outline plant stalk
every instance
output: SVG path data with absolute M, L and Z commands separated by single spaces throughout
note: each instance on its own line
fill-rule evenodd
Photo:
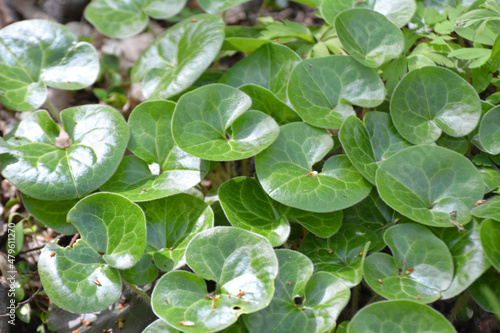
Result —
M 132 289 L 142 298 L 149 304 L 151 303 L 151 298 L 142 290 L 133 284 L 130 283 L 124 280 L 123 280 L 125 283 L 126 284 Z
M 48 98 L 45 102 L 45 104 L 47 107 L 49 112 L 52 116 L 53 117 L 60 123 L 61 123 L 61 119 L 60 114 L 56 107 L 55 107 L 49 99 Z
M 454 322 L 460 310 L 468 301 L 470 297 L 469 291 L 465 291 L 456 301 L 454 306 L 451 311 L 450 315 L 448 316 L 448 320 L 452 323 Z

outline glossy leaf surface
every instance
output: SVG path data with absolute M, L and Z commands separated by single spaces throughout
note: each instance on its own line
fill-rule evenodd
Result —
M 343 11 L 335 18 L 335 29 L 342 44 L 345 50 L 356 60 L 367 67 L 376 68 L 389 61 L 398 57 L 403 52 L 405 40 L 403 35 L 398 27 L 383 15 L 375 11 L 367 9 L 356 8 Z
M 279 126 L 273 118 L 259 111 L 248 110 L 251 104 L 249 96 L 235 88 L 221 84 L 213 84 L 199 88 L 194 91 L 184 94 L 179 100 L 172 119 L 172 132 L 175 142 L 183 151 L 203 159 L 221 161 L 239 160 L 253 156 L 265 149 L 277 138 L 279 131 Z
M 428 306 L 411 301 L 402 300 L 396 301 L 384 301 L 371 304 L 365 307 L 358 312 L 351 321 L 348 326 L 347 333 L 360 333 L 364 332 L 383 333 L 397 333 L 401 332 L 414 333 L 455 333 L 456 331 L 451 323 L 439 312 Z
M 290 222 L 295 222 L 300 224 L 314 234 L 320 237 L 329 237 L 338 231 L 342 224 L 343 212 L 341 211 L 337 211 L 325 213 L 319 213 L 302 210 L 294 208 L 281 204 L 275 203 L 275 207 L 279 213 L 287 217 Z
M 497 106 L 489 111 L 483 116 L 479 125 L 479 130 L 478 134 L 474 139 L 479 142 L 479 148 L 493 155 L 500 154 L 500 130 L 498 125 L 500 122 L 500 107 Z
M 278 273 L 278 261 L 270 243 L 263 237 L 254 233 L 239 228 L 229 227 L 217 227 L 202 232 L 195 236 L 188 246 L 186 253 L 187 263 L 197 275 L 184 271 L 175 271 L 165 274 L 158 282 L 152 294 L 152 305 L 155 313 L 172 326 L 186 332 L 213 332 L 218 331 L 234 323 L 241 314 L 255 312 L 264 308 L 269 304 L 274 293 L 274 280 Z M 203 279 L 215 281 L 218 285 L 214 294 L 208 295 L 206 285 Z
M 244 316 L 244 320 L 250 332 L 275 332 L 279 330 L 293 330 L 293 332 L 325 332 L 333 327 L 336 319 L 348 302 L 350 294 L 349 289 L 341 280 L 329 273 L 323 272 L 317 272 L 313 274 L 313 265 L 307 257 L 295 251 L 281 249 L 276 251 L 279 264 L 279 273 L 275 282 L 276 290 L 273 299 L 267 308 L 258 312 Z M 301 304 L 296 304 L 295 299 L 302 296 Z
M 315 212 L 331 212 L 349 207 L 365 198 L 369 193 L 371 186 L 355 169 L 345 155 L 337 155 L 330 158 L 326 161 L 321 172 L 313 171 L 313 165 L 321 160 L 333 147 L 333 140 L 327 132 L 302 123 L 293 123 L 282 126 L 278 139 L 267 149 L 256 157 L 256 170 L 260 183 L 269 196 L 279 202 L 298 209 Z
M 482 245 L 484 248 L 485 253 L 492 265 L 500 272 L 500 246 L 499 242 L 500 236 L 500 222 L 489 219 L 482 222 L 480 229 L 480 236 Z
M 212 14 L 216 14 L 226 10 L 227 9 L 234 6 L 245 2 L 249 0 L 200 0 L 199 3 L 202 8 L 207 12 Z
M 131 136 L 128 148 L 137 156 L 125 156 L 116 172 L 106 184 L 102 186 L 101 190 L 118 193 L 136 202 L 153 200 L 183 192 L 200 182 L 209 170 L 209 163 L 184 152 L 176 145 L 172 136 L 171 121 L 175 106 L 174 102 L 164 101 L 148 101 L 141 104 L 134 109 L 129 118 L 129 125 Z M 155 164 L 159 167 L 158 175 L 152 172 L 150 166 Z
M 376 175 L 376 183 L 381 198 L 390 206 L 397 211 L 413 220 L 430 226 L 451 227 L 468 223 L 471 219 L 469 210 L 479 200 L 483 197 L 484 185 L 481 175 L 470 161 L 462 155 L 444 148 L 436 146 L 427 146 L 423 145 L 407 148 L 390 157 L 381 164 Z
M 121 114 L 111 107 L 102 105 L 85 105 L 67 109 L 61 112 L 62 123 L 71 141 L 68 146 L 60 147 L 55 144 L 59 133 L 59 128 L 51 119 L 47 112 L 42 110 L 35 112 L 20 123 L 13 136 L 8 142 L 16 148 L 18 155 L 0 155 L 2 175 L 10 181 L 25 194 L 37 199 L 48 200 L 68 200 L 82 197 L 95 190 L 111 177 L 121 161 L 129 139 L 129 130 Z
M 190 87 L 212 63 L 221 48 L 224 38 L 224 24 L 220 18 L 214 15 L 202 14 L 185 20 L 168 29 L 155 40 L 140 56 L 132 70 L 131 77 L 134 82 L 142 80 L 142 93 L 148 99 L 166 99 L 180 93 Z
M 70 90 L 82 89 L 94 83 L 99 73 L 99 63 L 97 52 L 93 46 L 85 42 L 78 42 L 77 37 L 67 28 L 60 24 L 46 20 L 25 20 L 10 25 L 0 30 L 0 101 L 9 108 L 20 111 L 35 110 L 43 105 L 47 96 L 47 86 L 59 89 Z
M 443 132 L 454 137 L 459 137 L 467 135 L 475 129 L 481 115 L 481 109 L 479 97 L 473 87 L 462 78 L 448 69 L 432 66 L 413 70 L 403 77 L 395 89 L 391 99 L 390 109 L 393 123 L 403 138 L 415 144 L 429 144 L 437 140 Z
M 300 252 L 308 256 L 312 261 L 316 271 L 324 271 L 329 272 L 338 277 L 349 287 L 353 287 L 360 283 L 362 276 L 362 268 L 368 242 L 374 243 L 377 239 L 374 232 L 364 227 L 352 224 L 344 224 L 337 233 L 329 238 L 318 238 L 309 233 L 304 239 L 299 249 Z
M 475 207 L 471 211 L 471 215 L 485 219 L 490 218 L 500 222 L 500 196 L 494 196 L 489 200 Z
M 77 232 L 75 228 L 72 224 L 68 223 L 66 217 L 71 208 L 79 201 L 77 200 L 50 201 L 35 199 L 23 194 L 21 195 L 24 206 L 35 219 L 59 233 L 69 235 L 75 234 Z
M 355 115 L 353 105 L 365 107 L 374 107 L 382 103 L 385 98 L 385 86 L 374 70 L 367 68 L 348 56 L 333 55 L 325 57 L 304 60 L 297 65 L 291 73 L 287 89 L 287 93 L 291 103 L 301 118 L 312 125 L 320 127 L 338 129 L 349 115 Z
M 142 333 L 176 333 L 181 332 L 178 330 L 173 328 L 161 319 L 158 319 L 150 324 L 147 328 L 143 330 Z
M 413 224 L 403 224 L 390 227 L 384 235 L 384 239 L 391 250 L 393 257 L 383 253 L 376 253 L 367 257 L 364 263 L 364 272 L 365 280 L 373 290 L 387 299 L 396 300 L 406 299 L 428 304 L 440 298 L 440 291 L 446 290 L 452 282 L 454 269 L 452 256 L 445 243 L 424 226 Z

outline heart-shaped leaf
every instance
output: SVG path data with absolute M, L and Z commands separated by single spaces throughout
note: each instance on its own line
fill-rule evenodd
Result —
M 472 215 L 477 217 L 486 219 L 490 218 L 500 222 L 500 196 L 495 196 L 487 201 L 480 204 L 475 207 L 470 211 Z
M 440 291 L 446 290 L 452 282 L 454 269 L 452 256 L 445 243 L 424 226 L 416 224 L 401 224 L 389 228 L 384 235 L 385 241 L 393 253 L 393 257 L 384 253 L 376 253 L 367 257 L 363 265 L 365 280 L 369 286 L 377 293 L 388 299 L 395 300 L 413 300 L 423 303 L 430 303 L 440 298 Z
M 368 243 L 372 243 L 376 241 L 377 237 L 374 232 L 362 226 L 351 224 L 344 224 L 336 234 L 329 238 L 319 238 L 311 234 L 306 236 L 300 246 L 299 251 L 303 253 L 312 260 L 316 271 L 324 271 L 329 272 L 338 277 L 349 287 L 353 287 L 360 283 L 362 278 L 362 268 L 364 259 L 369 246 Z
M 75 225 L 81 236 L 92 248 L 96 249 L 98 253 L 103 253 L 103 260 L 112 267 L 120 269 L 126 269 L 135 265 L 143 255 L 146 243 L 146 222 L 144 213 L 141 208 L 126 198 L 120 195 L 111 193 L 100 192 L 89 196 L 81 200 L 72 208 L 68 214 L 68 221 Z
M 247 0 L 199 0 L 199 3 L 202 8 L 207 12 L 212 14 L 216 14 L 220 12 L 222 12 L 229 8 L 244 2 L 249 1 Z
M 188 264 L 197 275 L 184 271 L 175 271 L 165 274 L 158 282 L 152 294 L 152 306 L 155 314 L 172 326 L 186 332 L 215 332 L 229 326 L 235 322 L 241 314 L 256 312 L 268 306 L 274 293 L 274 280 L 278 273 L 278 264 L 276 256 L 270 243 L 264 237 L 243 229 L 232 227 L 217 227 L 202 232 L 196 235 L 189 244 L 186 250 L 186 259 Z M 207 286 L 203 279 L 216 281 L 217 285 L 216 291 L 211 296 L 207 292 Z
M 457 333 L 452 324 L 439 312 L 428 306 L 411 301 L 405 300 L 397 300 L 395 301 L 384 301 L 371 304 L 358 311 L 348 326 L 347 333 L 355 333 L 370 332 L 377 333 L 400 332 L 415 332 L 438 333 Z
M 174 16 L 182 10 L 186 4 L 186 0 L 171 0 L 167 1 L 155 0 L 92 0 L 85 10 L 85 18 L 92 23 L 95 27 L 108 36 L 116 38 L 125 38 L 130 37 L 139 33 L 148 25 L 149 20 L 148 16 L 158 19 L 165 19 Z
M 158 250 L 154 255 L 154 259 L 155 263 L 159 269 L 166 271 L 175 269 L 185 265 L 185 253 L 186 247 L 190 240 L 198 233 L 206 229 L 213 227 L 214 217 L 212 209 L 202 200 L 191 195 L 183 193 L 162 199 L 140 203 L 141 208 L 143 209 L 146 215 L 148 234 L 148 244 Z
M 492 268 L 487 270 L 484 274 L 473 283 L 469 289 L 470 294 L 475 301 L 486 311 L 495 313 L 500 303 L 500 276 L 496 270 Z
M 148 99 L 166 99 L 180 93 L 190 87 L 212 63 L 221 48 L 224 38 L 224 24 L 220 17 L 206 14 L 201 14 L 185 20 L 168 29 L 155 40 L 140 56 L 132 70 L 131 77 L 134 82 L 142 81 L 142 93 Z
M 247 84 L 238 88 L 245 93 L 251 98 L 252 102 L 251 109 L 261 111 L 273 117 L 280 126 L 286 124 L 286 123 L 302 121 L 296 112 L 284 102 L 279 99 L 270 91 L 260 86 L 251 84 Z
M 67 109 L 61 112 L 62 123 L 71 141 L 69 145 L 61 148 L 55 144 L 59 133 L 59 128 L 51 119 L 47 112 L 42 110 L 37 111 L 21 122 L 8 142 L 13 145 L 19 154 L 15 156 L 7 154 L 0 155 L 2 175 L 6 178 L 25 194 L 34 198 L 44 200 L 68 200 L 83 197 L 95 190 L 110 178 L 118 166 L 124 154 L 129 138 L 129 131 L 125 121 L 120 113 L 111 107 L 103 105 L 85 105 Z
M 298 223 L 314 234 L 320 237 L 329 237 L 338 231 L 341 226 L 343 215 L 342 211 L 337 211 L 325 213 L 317 213 L 294 208 L 281 204 L 275 203 L 278 213 L 287 217 L 290 222 Z
M 48 243 L 41 252 L 38 262 L 38 270 L 45 292 L 56 305 L 70 311 L 80 313 L 89 313 L 102 310 L 114 303 L 121 294 L 122 286 L 120 276 L 117 269 L 113 268 L 106 263 L 96 250 L 81 238 L 71 247 L 63 248 L 53 243 Z
M 482 118 L 479 125 L 479 129 L 478 133 L 473 140 L 476 145 L 482 150 L 490 154 L 495 155 L 500 154 L 500 130 L 498 126 L 500 122 L 500 105 L 488 111 Z
M 431 66 L 413 70 L 404 76 L 395 89 L 391 99 L 390 106 L 393 123 L 403 138 L 415 144 L 430 144 L 437 140 L 443 132 L 454 137 L 459 137 L 467 135 L 475 129 L 481 116 L 481 106 L 479 96 L 473 87 L 460 76 L 445 68 Z
M 480 174 L 472 163 L 464 156 L 442 147 L 421 145 L 407 148 L 390 157 L 381 164 L 376 174 L 376 182 L 379 193 L 382 199 L 395 210 L 413 220 L 430 226 L 447 227 L 459 226 L 470 222 L 471 218 L 469 210 L 479 200 L 483 197 L 484 189 L 484 184 Z
M 380 163 L 397 152 L 411 146 L 411 145 L 400 136 L 393 125 L 389 114 L 381 112 L 368 112 L 364 118 L 364 123 L 355 116 L 349 116 L 344 122 L 339 133 L 339 138 L 346 153 L 350 160 L 359 172 L 369 181 L 375 185 L 375 174 Z
M 323 18 L 333 27 L 336 16 L 344 10 L 356 7 L 366 7 L 382 14 L 399 27 L 402 27 L 409 23 L 415 13 L 417 8 L 415 0 L 369 0 L 360 2 L 356 0 L 322 0 L 320 8 Z
M 172 120 L 172 132 L 174 140 L 183 151 L 203 159 L 221 161 L 239 160 L 254 156 L 269 146 L 277 138 L 279 131 L 279 126 L 273 118 L 259 111 L 248 110 L 251 104 L 250 97 L 235 88 L 221 84 L 210 84 L 185 94 L 179 99 Z
M 376 188 L 374 188 L 368 197 L 359 203 L 353 206 L 348 208 L 343 211 L 344 215 L 343 223 L 354 224 L 364 226 L 372 231 L 374 231 L 378 238 L 378 241 L 372 242 L 370 249 L 372 251 L 379 251 L 386 247 L 386 245 L 383 239 L 383 235 L 387 229 L 393 225 L 399 218 L 399 214 L 390 208 L 380 197 L 377 192 Z
M 303 123 L 291 123 L 281 127 L 278 139 L 267 149 L 256 157 L 256 170 L 260 183 L 269 196 L 279 202 L 298 209 L 315 212 L 331 212 L 351 206 L 365 198 L 369 193 L 371 186 L 356 170 L 345 155 L 337 155 L 330 158 L 326 161 L 321 172 L 313 171 L 313 165 L 320 161 L 333 148 L 333 140 L 326 131 L 315 128 Z
M 286 86 L 290 74 L 295 66 L 299 63 L 301 59 L 294 51 L 283 45 L 271 43 L 264 45 L 232 67 L 225 73 L 220 82 L 236 87 L 248 84 L 254 84 L 266 88 L 283 101 L 287 101 Z
M 267 308 L 243 317 L 250 332 L 275 332 L 279 330 L 293 330 L 293 332 L 325 332 L 329 330 L 335 325 L 335 321 L 341 311 L 348 303 L 350 296 L 349 288 L 336 277 L 329 273 L 323 272 L 317 272 L 313 274 L 313 264 L 306 256 L 294 251 L 281 249 L 275 251 L 279 264 L 279 274 L 275 281 L 276 289 L 273 299 Z
M 445 242 L 448 247 L 453 258 L 453 262 L 455 271 L 451 285 L 445 290 L 441 292 L 441 298 L 448 299 L 457 296 L 470 286 L 473 282 L 483 274 L 490 266 L 485 254 L 484 244 L 481 244 L 480 237 L 479 226 L 475 220 L 468 227 L 469 231 L 463 232 L 456 229 L 444 228 L 433 228 L 433 232 L 441 239 Z
M 356 60 L 367 67 L 376 68 L 387 62 L 400 56 L 404 50 L 405 40 L 401 30 L 393 23 L 383 15 L 370 9 L 355 8 L 346 10 L 337 15 L 335 21 L 335 29 L 344 49 Z
M 209 170 L 209 162 L 200 159 L 184 152 L 176 145 L 172 136 L 171 121 L 175 106 L 175 103 L 168 101 L 148 101 L 141 104 L 134 109 L 129 118 L 129 125 L 131 136 L 128 148 L 137 156 L 125 156 L 116 173 L 111 177 L 107 183 L 101 186 L 101 190 L 118 193 L 136 202 L 153 200 L 183 192 L 200 182 Z M 148 165 L 155 165 L 159 167 L 158 173 L 154 174 Z
M 221 185 L 218 192 L 220 203 L 228 219 L 233 226 L 242 228 L 259 234 L 267 238 L 273 246 L 278 246 L 284 243 L 288 238 L 290 231 L 290 226 L 286 217 L 278 214 L 273 205 L 273 201 L 269 198 L 260 185 L 257 180 L 245 177 L 237 177 L 226 182 Z
M 94 83 L 99 73 L 99 62 L 96 50 L 93 46 L 85 42 L 79 42 L 76 36 L 67 28 L 60 24 L 46 20 L 25 20 L 10 25 L 0 30 L 0 71 L 2 75 L 0 82 L 0 101 L 8 107 L 18 111 L 35 110 L 44 104 L 47 96 L 47 86 L 59 89 L 70 90 L 82 89 Z
M 498 241 L 500 238 L 500 222 L 489 219 L 481 222 L 480 233 L 480 237 L 483 248 L 484 246 L 484 251 L 487 257 L 496 270 L 500 272 L 500 245 Z
M 21 194 L 23 204 L 26 209 L 37 221 L 59 233 L 69 235 L 75 234 L 77 232 L 74 226 L 68 223 L 66 217 L 71 208 L 79 201 L 77 200 L 51 201 L 40 200 Z
M 301 118 L 314 126 L 337 129 L 341 127 L 343 121 L 350 115 L 355 115 L 353 105 L 365 107 L 374 107 L 384 102 L 386 91 L 382 81 L 375 71 L 362 65 L 351 57 L 338 55 L 304 60 L 297 65 L 292 72 L 288 84 L 287 92 L 291 103 Z

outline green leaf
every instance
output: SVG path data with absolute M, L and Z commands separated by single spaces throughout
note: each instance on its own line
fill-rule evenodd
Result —
M 213 332 L 218 331 L 235 323 L 241 314 L 256 312 L 268 306 L 274 294 L 274 280 L 278 273 L 278 264 L 276 256 L 271 245 L 264 237 L 243 229 L 231 227 L 218 227 L 201 232 L 195 236 L 189 244 L 186 251 L 187 263 L 196 274 L 184 271 L 175 271 L 165 274 L 158 282 L 152 294 L 152 306 L 155 314 L 172 326 L 186 332 Z M 216 281 L 217 285 L 216 291 L 211 296 L 207 292 L 207 287 L 203 279 Z
M 304 60 L 295 67 L 290 76 L 287 91 L 291 103 L 301 118 L 312 125 L 320 127 L 338 129 L 349 115 L 355 115 L 353 105 L 364 107 L 374 107 L 382 103 L 385 98 L 385 89 L 382 81 L 373 69 L 366 68 L 351 57 L 338 55 Z
M 153 200 L 183 192 L 200 182 L 209 170 L 209 162 L 200 159 L 184 152 L 176 145 L 172 136 L 171 121 L 175 106 L 175 103 L 168 101 L 151 101 L 142 103 L 134 109 L 129 118 L 129 124 L 131 136 L 128 148 L 137 156 L 125 156 L 116 172 L 100 190 L 118 193 L 136 202 Z M 157 174 L 153 173 L 148 165 L 156 165 L 159 169 Z
M 68 223 L 66 217 L 71 208 L 78 202 L 78 200 L 52 201 L 48 201 L 32 198 L 24 194 L 21 194 L 23 204 L 26 209 L 37 221 L 59 233 L 69 235 L 75 234 L 77 232 L 75 227 L 72 224 Z
M 9 231 L 9 245 L 12 244 L 14 245 L 13 252 L 12 254 L 9 252 L 10 255 L 15 257 L 21 250 L 24 241 L 24 237 L 23 224 L 24 220 L 19 221 L 21 222 L 16 223 L 12 231 Z M 15 238 L 10 237 L 11 233 L 14 237 Z M 13 241 L 12 243 L 10 242 Z
M 202 8 L 205 11 L 212 14 L 216 14 L 224 11 L 229 8 L 244 2 L 249 1 L 247 0 L 199 0 L 199 4 Z
M 376 183 L 380 196 L 387 204 L 400 213 L 415 221 L 429 226 L 446 227 L 460 226 L 469 222 L 471 218 L 469 211 L 478 200 L 482 199 L 484 191 L 484 183 L 480 174 L 472 163 L 464 156 L 442 147 L 421 145 L 407 148 L 390 157 L 381 164 L 376 175 Z
M 462 155 L 463 155 L 468 151 L 469 147 L 469 143 L 465 138 L 461 137 L 462 138 L 453 137 L 443 133 L 436 142 L 436 144 L 442 147 L 444 147 L 454 151 Z
M 350 296 L 349 288 L 336 277 L 326 272 L 318 272 L 314 274 L 312 262 L 305 256 L 295 251 L 281 249 L 275 251 L 279 264 L 279 274 L 275 281 L 276 289 L 273 299 L 267 308 L 243 317 L 250 332 L 274 332 L 279 331 L 308 332 L 325 332 L 329 330 L 335 325 L 335 321 L 341 311 L 348 303 Z M 295 302 L 298 297 L 302 301 Z
M 282 101 L 287 101 L 286 86 L 290 74 L 295 66 L 299 63 L 301 59 L 294 51 L 283 45 L 271 43 L 264 45 L 229 69 L 220 80 L 220 82 L 236 87 L 248 84 L 254 84 L 265 88 L 272 92 Z
M 482 150 L 490 154 L 495 155 L 500 154 L 500 130 L 498 124 L 500 121 L 500 105 L 489 110 L 482 118 L 479 125 L 479 131 L 477 135 L 473 138 L 474 143 Z
M 494 312 L 498 313 L 498 311 L 500 304 L 500 278 L 497 271 L 492 268 L 487 270 L 484 274 L 473 283 L 469 289 L 469 291 L 473 299 L 485 310 L 489 312 Z
M 178 330 L 173 328 L 161 319 L 159 319 L 153 322 L 142 331 L 142 333 L 176 333 L 181 332 Z
M 453 262 L 455 271 L 451 285 L 445 290 L 441 292 L 442 299 L 449 299 L 458 295 L 465 290 L 491 266 L 486 258 L 484 246 L 481 244 L 479 226 L 475 219 L 472 224 L 468 226 L 469 231 L 463 232 L 455 229 L 443 228 L 433 228 L 433 232 L 441 239 L 445 242 L 448 247 L 453 258 Z
M 378 241 L 372 241 L 370 249 L 372 251 L 378 251 L 383 249 L 386 245 L 383 239 L 383 233 L 399 219 L 399 215 L 386 204 L 379 196 L 376 188 L 373 188 L 369 196 L 359 203 L 353 206 L 348 208 L 343 211 L 344 215 L 343 223 L 356 224 L 367 228 L 374 232 L 378 236 Z
M 481 174 L 483 178 L 483 180 L 485 184 L 485 194 L 490 192 L 494 190 L 500 186 L 500 171 L 495 167 L 479 167 L 478 170 Z
M 186 264 L 185 255 L 186 247 L 190 240 L 198 233 L 202 231 L 213 227 L 214 219 L 214 214 L 211 208 L 202 200 L 191 195 L 182 193 L 162 199 L 140 203 L 141 208 L 145 211 L 148 232 L 147 240 L 148 244 L 158 250 L 154 255 L 154 261 L 158 268 L 164 271 L 174 270 Z
M 146 252 L 138 262 L 132 267 L 128 269 L 119 271 L 122 278 L 129 283 L 137 285 L 145 285 L 154 281 L 158 274 L 158 269 L 154 262 L 152 254 Z
M 356 60 L 367 67 L 376 68 L 387 62 L 400 56 L 403 52 L 405 41 L 404 37 L 400 29 L 383 15 L 375 11 L 368 9 L 355 8 L 346 10 L 340 13 L 335 20 L 335 29 L 342 44 L 345 50 Z
M 99 63 L 97 52 L 93 46 L 85 42 L 78 42 L 77 37 L 67 28 L 60 24 L 46 20 L 24 20 L 8 26 L 0 30 L 0 101 L 7 107 L 19 111 L 35 110 L 44 104 L 47 96 L 47 86 L 59 89 L 70 90 L 82 89 L 94 83 L 99 73 Z
M 290 226 L 286 217 L 279 214 L 273 206 L 273 202 L 264 191 L 257 180 L 245 177 L 237 177 L 223 183 L 219 188 L 218 192 L 220 203 L 228 219 L 233 226 L 251 231 L 266 237 L 273 246 L 278 246 L 284 243 L 288 238 L 290 231 Z
M 290 222 L 298 223 L 314 234 L 321 237 L 329 237 L 338 231 L 341 226 L 343 215 L 342 211 L 337 211 L 325 213 L 317 213 L 294 208 L 284 205 L 275 203 L 275 206 L 279 214 L 286 216 Z
M 493 219 L 500 222 L 500 196 L 494 196 L 489 200 L 480 204 L 472 209 L 471 214 L 476 217 L 487 219 Z
M 116 38 L 125 38 L 133 36 L 141 32 L 148 24 L 149 20 L 148 16 L 158 19 L 166 19 L 177 15 L 185 6 L 187 0 L 171 0 L 166 2 L 159 0 L 92 0 L 90 4 L 86 7 L 84 14 L 86 19 L 94 25 L 99 30 L 108 36 Z
M 261 111 L 271 116 L 280 126 L 288 123 L 301 121 L 301 119 L 295 111 L 284 102 L 279 99 L 270 91 L 260 86 L 251 84 L 247 84 L 238 88 L 248 95 L 252 100 L 252 104 L 251 109 Z
M 106 264 L 102 257 L 85 241 L 81 238 L 71 247 L 63 248 L 53 243 L 48 243 L 41 252 L 38 262 L 38 270 L 45 292 L 56 305 L 70 311 L 80 313 L 89 313 L 102 310 L 114 303 L 121 294 L 122 286 L 118 270 Z
M 102 259 L 112 267 L 120 269 L 126 269 L 135 265 L 143 255 L 144 250 L 146 243 L 146 222 L 144 214 L 140 207 L 124 197 L 117 194 L 101 192 L 89 196 L 79 201 L 69 212 L 67 217 L 69 222 L 75 225 L 82 238 L 93 248 L 103 255 Z
M 20 154 L 16 156 L 4 154 L 0 156 L 2 175 L 18 188 L 22 192 L 34 198 L 44 200 L 69 200 L 83 197 L 95 190 L 110 178 L 118 166 L 124 154 L 129 138 L 129 130 L 121 114 L 113 108 L 105 105 L 85 105 L 70 108 L 61 112 L 62 123 L 71 141 L 68 146 L 60 147 L 55 143 L 60 130 L 45 110 L 37 111 L 21 122 L 8 143 L 14 145 Z
M 140 56 L 132 70 L 131 77 L 134 82 L 142 81 L 142 93 L 148 99 L 166 99 L 180 93 L 190 87 L 212 63 L 220 50 L 224 39 L 224 24 L 220 18 L 213 15 L 203 14 L 188 18 L 168 29 L 155 40 Z
M 350 160 L 359 172 L 369 181 L 375 185 L 375 174 L 380 163 L 397 152 L 411 146 L 399 135 L 391 121 L 389 114 L 381 112 L 368 112 L 364 118 L 364 123 L 355 116 L 349 116 L 343 123 L 339 133 L 339 138 L 346 153 Z
M 183 151 L 203 159 L 219 161 L 226 161 L 244 159 L 255 155 L 265 149 L 277 138 L 279 131 L 279 126 L 273 118 L 259 111 L 251 110 L 247 111 L 251 103 L 249 96 L 235 88 L 221 84 L 210 84 L 185 94 L 180 98 L 172 118 L 172 133 L 175 141 Z
M 234 36 L 236 37 L 226 37 L 222 46 L 221 50 L 226 51 L 230 50 L 239 51 L 249 54 L 255 51 L 262 46 L 273 42 L 270 40 L 265 40 L 257 38 L 241 37 Z
M 395 301 L 384 301 L 371 304 L 358 311 L 348 326 L 347 333 L 360 333 L 364 332 L 383 333 L 412 332 L 441 333 L 456 333 L 456 331 L 451 323 L 439 312 L 428 306 L 411 301 L 405 300 L 399 300 Z
M 455 137 L 465 136 L 475 129 L 481 116 L 481 109 L 479 97 L 474 89 L 462 78 L 448 69 L 431 66 L 413 70 L 403 77 L 393 93 L 390 106 L 393 123 L 403 138 L 415 144 L 429 144 L 435 141 L 441 136 L 442 132 Z
M 331 273 L 339 278 L 349 287 L 353 287 L 360 283 L 362 278 L 362 269 L 364 258 L 368 249 L 367 244 L 375 242 L 378 239 L 374 232 L 362 226 L 351 224 L 344 224 L 337 233 L 329 238 L 319 238 L 311 234 L 306 236 L 300 246 L 299 251 L 311 259 L 314 265 L 316 271 L 323 271 Z
M 484 248 L 485 253 L 492 265 L 500 272 L 500 244 L 497 242 L 500 238 L 500 222 L 489 219 L 482 222 L 480 229 L 480 236 L 481 242 Z

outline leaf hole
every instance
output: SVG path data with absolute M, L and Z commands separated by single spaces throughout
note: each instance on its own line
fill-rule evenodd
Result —
M 233 310 L 237 311 L 242 309 L 240 308 L 242 307 L 237 306 L 233 306 Z
M 217 285 L 215 281 L 211 280 L 205 280 L 207 288 L 207 292 L 210 294 L 215 292 L 216 290 Z
M 294 298 L 294 302 L 297 306 L 301 306 L 303 303 L 304 298 L 302 297 L 296 297 Z

